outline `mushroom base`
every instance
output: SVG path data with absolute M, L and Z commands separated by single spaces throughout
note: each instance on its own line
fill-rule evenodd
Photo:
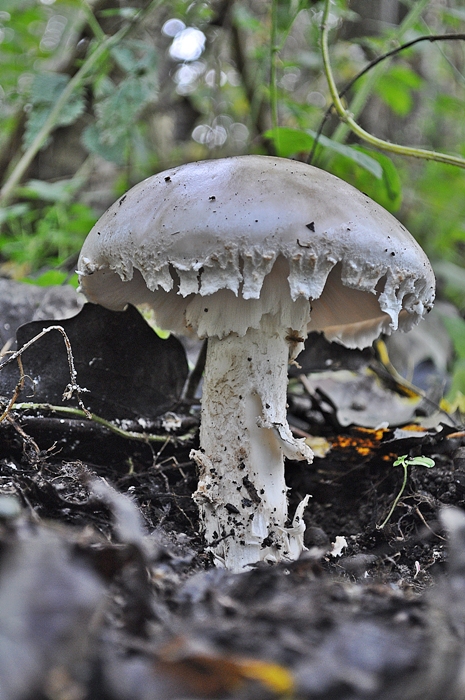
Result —
M 303 440 L 296 440 L 291 434 L 286 415 L 289 350 L 295 345 L 291 332 L 277 333 L 265 315 L 259 329 L 249 329 L 243 338 L 232 334 L 223 339 L 209 338 L 203 390 L 200 438 L 200 450 L 191 452 L 199 468 L 199 485 L 194 497 L 198 505 L 207 544 L 217 564 L 239 573 L 247 565 L 262 560 L 270 562 L 297 559 L 304 548 L 303 541 L 304 524 L 302 516 L 308 497 L 299 505 L 291 527 L 288 523 L 287 490 L 284 478 L 284 458 L 312 461 L 313 453 Z

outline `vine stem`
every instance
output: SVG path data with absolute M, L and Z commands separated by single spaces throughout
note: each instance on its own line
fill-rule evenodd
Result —
M 106 428 L 117 435 L 126 439 L 135 440 L 146 443 L 155 442 L 177 441 L 181 443 L 184 440 L 191 438 L 190 432 L 180 436 L 175 436 L 164 434 L 159 435 L 145 432 L 136 432 L 119 427 L 114 423 L 101 417 L 96 414 L 73 407 L 54 405 L 46 403 L 20 402 L 11 404 L 11 410 L 18 411 L 34 410 L 35 411 L 45 411 L 74 418 L 86 418 Z
M 321 47 L 323 64 L 326 78 L 331 97 L 336 111 L 341 121 L 347 125 L 354 134 L 371 145 L 382 150 L 394 153 L 400 155 L 435 161 L 457 166 L 461 168 L 465 168 L 465 159 L 460 157 L 429 150 L 395 144 L 379 138 L 371 134 L 362 128 L 354 119 L 348 110 L 345 109 L 338 92 L 332 71 L 329 54 L 328 37 L 329 32 L 328 23 L 328 19 L 330 7 L 330 0 L 325 0 L 321 26 Z
M 417 44 L 427 41 L 431 43 L 447 40 L 456 40 L 465 41 L 465 34 L 456 34 L 446 33 L 448 34 L 428 35 L 418 37 L 382 54 L 370 62 L 349 81 L 342 90 L 339 91 L 339 97 L 342 99 L 356 82 L 374 68 L 384 61 Z M 325 112 L 321 121 L 315 137 L 313 145 L 307 160 L 307 164 L 312 164 L 320 138 L 323 132 L 324 127 L 333 109 L 332 102 Z M 331 138 L 335 141 L 341 141 L 339 127 Z M 354 118 L 353 102 L 350 109 Z M 364 101 L 367 94 L 364 90 Z
M 367 77 L 363 84 L 359 86 L 350 104 L 350 111 L 354 119 L 357 119 L 364 107 L 368 98 L 371 93 L 376 82 L 386 69 L 385 65 L 374 66 L 374 68 Z M 422 13 L 427 6 L 430 0 L 415 0 L 415 2 L 410 4 L 408 12 L 398 27 L 391 36 L 391 41 L 396 41 L 401 42 L 403 37 L 408 33 L 420 18 Z M 332 136 L 333 139 L 339 142 L 344 142 L 350 129 L 347 125 L 341 122 Z
M 43 125 L 28 148 L 23 154 L 0 191 L 0 206 L 6 206 L 12 196 L 14 190 L 21 180 L 37 154 L 54 128 L 62 110 L 74 92 L 82 86 L 84 81 L 103 55 L 119 43 L 131 30 L 135 25 L 160 4 L 163 0 L 152 0 L 147 6 L 139 11 L 132 21 L 123 27 L 114 35 L 106 38 L 99 44 L 68 83 L 53 107 Z

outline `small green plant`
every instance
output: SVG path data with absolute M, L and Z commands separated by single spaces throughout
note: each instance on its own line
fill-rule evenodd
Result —
M 389 521 L 406 487 L 408 475 L 408 466 L 423 466 L 429 469 L 435 466 L 435 461 L 432 459 L 424 456 L 410 457 L 407 455 L 402 455 L 393 462 L 393 466 L 402 466 L 403 470 L 403 479 L 401 487 L 386 517 L 381 525 L 377 526 L 377 529 L 383 529 Z
M 61 272 L 61 277 L 41 281 L 42 284 L 56 283 L 61 284 L 67 276 L 66 268 L 81 245 L 88 231 L 95 222 L 96 217 L 91 208 L 78 202 L 58 202 L 38 208 L 30 201 L 3 209 L 3 226 L 0 235 L 0 264 L 3 270 L 14 274 L 15 278 L 37 283 L 36 276 L 44 270 Z

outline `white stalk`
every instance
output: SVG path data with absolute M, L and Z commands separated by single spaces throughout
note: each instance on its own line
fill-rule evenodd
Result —
M 223 339 L 209 338 L 204 380 L 199 451 L 193 451 L 192 455 L 199 467 L 199 485 L 194 497 L 199 506 L 206 541 L 218 565 L 239 573 L 246 565 L 262 560 L 271 562 L 296 559 L 303 549 L 303 511 L 307 498 L 296 514 L 292 526 L 288 528 L 287 489 L 284 478 L 284 456 L 311 462 L 313 455 L 303 440 L 295 440 L 290 431 L 286 415 L 286 403 L 288 378 L 289 342 L 286 331 L 278 333 L 265 316 L 259 329 L 249 329 L 242 338 L 233 333 Z

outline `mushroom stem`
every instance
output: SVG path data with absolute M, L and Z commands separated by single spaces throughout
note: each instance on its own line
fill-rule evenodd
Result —
M 204 380 L 199 451 L 193 451 L 192 455 L 199 467 L 199 485 L 194 497 L 199 506 L 206 541 L 218 565 L 239 573 L 246 565 L 262 560 L 272 562 L 297 559 L 303 549 L 303 506 L 299 509 L 290 528 L 287 522 L 287 489 L 284 477 L 284 455 L 294 459 L 312 461 L 312 452 L 303 440 L 296 440 L 292 435 L 286 418 L 289 348 L 288 332 L 284 330 L 277 332 L 269 317 L 264 316 L 259 329 L 249 328 L 243 337 L 233 333 L 222 339 L 209 337 Z

